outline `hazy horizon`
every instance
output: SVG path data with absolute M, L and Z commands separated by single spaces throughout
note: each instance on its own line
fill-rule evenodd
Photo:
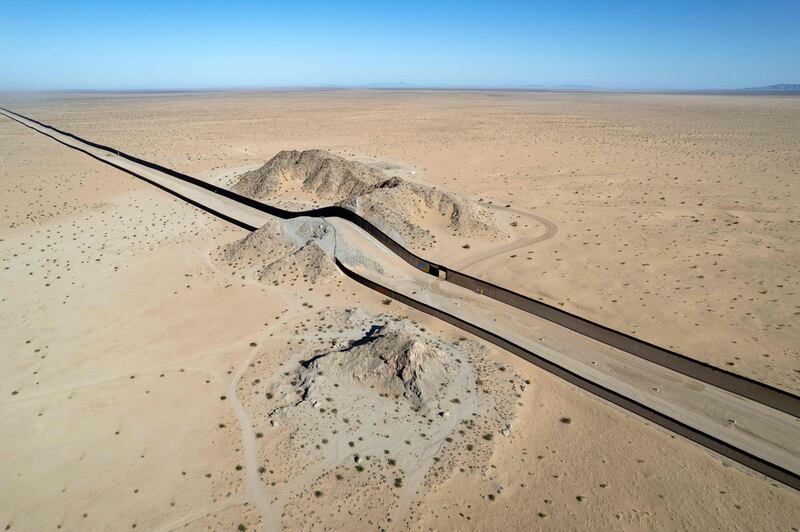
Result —
M 150 93 L 192 92 L 301 91 L 351 90 L 426 91 L 482 91 L 555 92 L 660 93 L 730 93 L 779 94 L 783 91 L 760 90 L 775 85 L 800 85 L 800 83 L 791 83 L 781 82 L 764 85 L 729 88 L 710 87 L 702 88 L 638 88 L 582 86 L 578 84 L 548 85 L 535 84 L 514 86 L 510 85 L 449 85 L 443 84 L 421 85 L 401 83 L 393 84 L 379 82 L 370 84 L 287 85 L 217 86 L 154 87 L 78 88 L 67 87 L 59 88 L 0 88 L 0 93 L 14 94 L 39 93 Z M 792 89 L 786 93 L 797 94 L 800 90 Z

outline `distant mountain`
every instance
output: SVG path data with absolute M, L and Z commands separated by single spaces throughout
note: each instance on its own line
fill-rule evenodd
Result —
M 591 85 L 575 84 L 553 85 L 549 85 L 531 84 L 527 86 L 529 88 L 543 90 L 595 90 L 598 88 Z
M 755 87 L 743 89 L 745 91 L 772 92 L 800 92 L 800 84 L 775 84 L 761 87 Z
M 401 82 L 381 82 L 371 83 L 364 86 L 367 88 L 372 88 L 376 89 L 387 88 L 411 88 L 416 86 L 409 83 L 399 81 Z

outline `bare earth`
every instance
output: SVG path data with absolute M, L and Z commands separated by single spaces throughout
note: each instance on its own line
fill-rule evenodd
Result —
M 10 121 L 0 118 L 0 287 L 0 337 L 5 365 L 0 385 L 0 524 L 11 529 L 237 529 L 380 528 L 653 529 L 790 529 L 800 521 L 798 494 L 758 477 L 620 411 L 503 352 L 359 286 L 316 263 L 310 249 L 263 272 L 260 253 L 224 255 L 246 232 Z M 482 201 L 495 218 L 498 234 L 471 236 L 427 216 L 421 223 L 434 237 L 406 231 L 406 243 L 427 256 L 699 359 L 797 393 L 800 389 L 798 339 L 800 99 L 781 97 L 437 92 L 333 91 L 237 93 L 0 96 L 0 105 L 175 169 L 230 186 L 284 149 L 324 149 L 407 180 Z M 388 356 L 410 376 L 419 360 L 430 375 L 442 363 L 447 380 L 391 380 L 379 366 L 361 367 L 350 354 Z M 316 200 L 287 190 L 275 202 L 300 207 Z

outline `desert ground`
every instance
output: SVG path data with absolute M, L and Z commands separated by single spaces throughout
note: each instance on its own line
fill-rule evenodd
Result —
M 370 291 L 344 277 L 309 244 L 286 241 L 286 225 L 269 225 L 252 235 L 9 120 L 0 117 L 0 261 L 0 343 L 6 368 L 0 381 L 0 524 L 10 530 L 55 529 L 497 529 L 794 529 L 800 521 L 799 495 L 617 409 L 474 337 Z M 266 92 L 0 95 L 0 104 L 76 134 L 285 207 L 298 208 L 347 201 L 364 213 L 404 222 L 388 228 L 407 245 L 428 257 L 720 367 L 796 393 L 800 390 L 798 331 L 800 99 L 789 97 L 439 91 L 274 91 Z M 264 185 L 264 164 L 283 150 L 325 150 L 346 160 L 330 172 L 350 176 L 349 160 L 367 164 L 356 183 L 396 176 L 403 181 L 365 196 L 347 179 L 298 191 L 279 179 Z M 440 193 L 459 195 L 458 220 L 428 207 L 443 204 Z M 292 229 L 293 234 L 318 232 L 312 225 Z

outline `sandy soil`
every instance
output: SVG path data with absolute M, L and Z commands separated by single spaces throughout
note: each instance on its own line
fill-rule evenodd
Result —
M 216 259 L 219 249 L 246 233 L 4 119 L 0 122 L 1 236 L 0 336 L 6 367 L 1 382 L 0 523 L 13 529 L 187 529 L 328 528 L 711 529 L 788 529 L 800 520 L 798 494 L 755 476 L 585 394 L 509 355 L 335 275 L 315 283 L 289 270 L 284 283 L 264 283 Z M 797 160 L 796 99 L 648 96 L 329 92 L 247 94 L 43 96 L 37 101 L 4 96 L 2 103 L 85 136 L 223 183 L 261 164 L 280 149 L 322 148 L 394 168 L 406 177 L 520 210 L 503 212 L 520 244 L 441 242 L 434 251 L 500 283 L 513 279 L 533 294 L 716 363 L 797 390 L 796 279 L 789 278 L 798 253 L 793 231 Z M 301 361 L 346 347 L 379 324 L 396 320 L 417 331 L 426 344 L 447 346 L 463 363 L 447 406 L 419 412 L 406 399 L 334 379 L 304 398 Z M 492 258 L 499 247 L 515 258 Z

